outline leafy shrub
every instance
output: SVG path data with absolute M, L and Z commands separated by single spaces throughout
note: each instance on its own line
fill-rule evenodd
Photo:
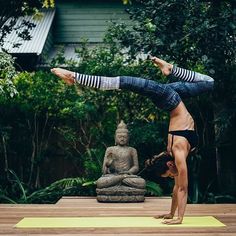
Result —
M 100 177 L 101 173 L 104 153 L 107 147 L 114 145 L 114 134 L 118 123 L 122 119 L 127 123 L 131 133 L 130 145 L 135 147 L 139 152 L 140 167 L 142 167 L 145 158 L 158 150 L 163 144 L 163 130 L 167 123 L 167 116 L 163 116 L 163 112 L 154 110 L 154 106 L 146 99 L 135 94 L 117 91 L 104 92 L 80 87 L 68 86 L 50 73 L 41 71 L 32 73 L 22 72 L 16 78 L 14 83 L 18 91 L 18 96 L 13 100 L 6 99 L 1 101 L 1 110 L 4 114 L 0 120 L 3 127 L 10 127 L 8 134 L 7 150 L 11 150 L 6 157 L 9 163 L 8 168 L 14 170 L 27 193 L 38 191 L 37 194 L 44 194 L 45 187 L 53 182 L 55 174 L 68 178 L 84 178 L 87 182 L 94 181 Z M 163 78 L 153 74 L 154 69 L 150 62 L 132 61 L 124 64 L 126 59 L 114 47 L 100 47 L 86 53 L 86 57 L 77 68 L 70 64 L 72 70 L 76 70 L 84 73 L 114 76 L 119 74 L 128 75 Z M 74 169 L 70 174 L 58 173 L 57 169 L 62 166 L 53 166 L 56 157 L 67 161 Z M 8 184 L 1 187 L 7 191 L 6 196 L 13 199 L 12 194 L 22 199 L 20 192 L 11 189 L 11 180 Z M 77 194 L 95 194 L 94 187 L 89 185 L 93 190 L 85 188 Z M 63 188 L 55 189 L 56 195 L 50 194 L 54 197 L 68 193 Z M 29 193 L 26 201 L 40 202 L 39 197 L 29 198 Z M 151 140 L 152 149 L 148 149 L 147 140 Z M 154 125 L 161 121 L 164 126 Z M 147 132 L 142 134 L 140 126 Z M 53 201 L 53 197 L 49 197 L 47 201 Z M 16 168 L 18 162 L 21 168 Z M 13 115 L 17 113 L 17 118 Z
M 4 52 L 0 52 L 0 96 L 7 96 L 13 97 L 17 92 L 14 85 L 12 81 L 15 75 L 16 75 L 16 71 L 14 65 L 14 60 L 12 56 Z

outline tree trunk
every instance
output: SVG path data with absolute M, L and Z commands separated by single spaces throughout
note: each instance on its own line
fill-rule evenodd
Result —
M 35 188 L 40 188 L 41 187 L 40 180 L 40 168 L 38 165 L 37 170 L 36 179 L 35 184 Z
M 9 179 L 9 175 L 8 170 L 9 169 L 8 166 L 8 159 L 7 155 L 6 142 L 4 134 L 2 134 L 2 141 L 3 145 L 4 157 L 5 166 L 4 169 L 7 179 Z
M 34 165 L 36 153 L 36 146 L 35 137 L 37 134 L 36 135 L 37 129 L 37 114 L 35 113 L 34 115 L 33 128 L 31 127 L 30 122 L 29 120 L 28 123 L 28 124 L 31 130 L 32 134 L 32 141 L 31 139 L 32 145 L 32 150 L 31 159 L 30 172 L 29 176 L 28 185 L 31 185 L 32 180 L 33 176 L 34 169 Z

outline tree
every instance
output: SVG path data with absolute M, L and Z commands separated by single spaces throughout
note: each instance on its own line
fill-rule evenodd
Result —
M 0 125 L 4 130 L 5 142 L 0 142 L 0 152 L 3 157 L 0 161 L 0 180 L 2 189 L 6 189 L 7 196 L 16 199 L 17 195 L 12 181 L 7 181 L 2 168 L 14 170 L 23 186 L 31 191 L 44 186 L 61 177 L 67 177 L 82 176 L 89 180 L 97 180 L 101 175 L 102 162 L 106 147 L 114 144 L 114 133 L 118 122 L 123 119 L 128 123 L 131 134 L 131 146 L 136 147 L 139 151 L 140 168 L 143 168 L 143 159 L 153 154 L 157 148 L 163 145 L 164 131 L 167 127 L 167 118 L 160 112 L 153 112 L 153 105 L 145 98 L 140 99 L 139 95 L 116 91 L 104 92 L 78 87 L 78 91 L 72 86 L 68 86 L 51 74 L 44 72 L 28 73 L 24 72 L 18 75 L 14 81 L 19 94 L 13 99 L 0 98 Z M 142 75 L 148 76 L 148 72 L 156 71 L 156 67 L 145 61 L 139 64 L 135 62 L 128 65 L 123 63 L 124 58 L 116 50 L 102 47 L 91 50 L 82 48 L 85 58 L 78 67 L 70 70 L 77 70 L 83 73 L 96 74 L 104 74 L 108 76 L 115 76 L 120 74 L 137 76 Z M 70 171 L 63 167 L 68 160 L 70 164 Z M 158 118 L 159 123 L 155 125 Z M 63 160 L 62 164 L 59 160 Z
M 202 119 L 200 126 L 204 131 L 200 142 L 204 142 L 204 146 L 216 151 L 216 161 L 218 180 L 221 191 L 227 190 L 236 193 L 231 186 L 236 186 L 235 177 L 235 172 L 233 168 L 233 157 L 229 161 L 230 156 L 235 155 L 236 151 L 233 141 L 233 137 L 235 137 L 236 97 L 236 86 L 235 73 L 236 65 L 235 61 L 236 55 L 236 2 L 233 0 L 221 1 L 223 0 L 206 1 L 200 0 L 185 0 L 181 1 L 177 0 L 161 0 L 157 1 L 153 0 L 135 0 L 139 7 L 133 7 L 128 10 L 131 18 L 135 23 L 133 29 L 131 30 L 122 25 L 111 28 L 110 32 L 113 37 L 111 40 L 120 42 L 122 46 L 128 48 L 131 57 L 135 57 L 140 52 L 148 53 L 159 56 L 183 67 L 188 67 L 197 69 L 201 72 L 206 72 L 215 79 L 216 84 L 212 100 L 206 97 L 207 102 L 200 102 L 201 106 L 198 114 L 193 110 L 195 116 L 198 120 Z M 210 139 L 211 133 L 210 129 L 215 129 L 215 139 Z M 230 183 L 226 189 L 225 181 Z M 211 115 L 206 120 L 206 113 Z M 222 169 L 225 165 L 227 169 Z

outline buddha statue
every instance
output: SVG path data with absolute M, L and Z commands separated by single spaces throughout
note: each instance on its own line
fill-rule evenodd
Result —
M 139 170 L 138 157 L 136 149 L 128 146 L 129 137 L 129 133 L 126 125 L 122 120 L 117 128 L 115 135 L 115 146 L 108 147 L 105 153 L 102 172 L 103 174 L 97 181 L 97 201 L 114 202 L 133 202 L 144 201 L 145 185 L 145 180 L 140 177 L 136 175 Z

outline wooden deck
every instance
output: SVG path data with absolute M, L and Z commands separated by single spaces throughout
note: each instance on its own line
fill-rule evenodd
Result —
M 152 216 L 156 214 L 166 213 L 169 209 L 171 200 L 170 198 L 146 198 L 145 203 L 125 203 L 121 204 L 115 203 L 98 203 L 95 198 L 83 197 L 64 197 L 54 205 L 40 205 L 36 204 L 26 205 L 0 204 L 0 235 L 33 235 L 37 234 L 46 235 L 107 235 L 120 235 L 125 236 L 136 235 L 140 236 L 147 235 L 157 235 L 178 236 L 183 235 L 187 236 L 191 235 L 198 236 L 217 236 L 221 235 L 228 236 L 236 236 L 236 204 L 214 204 L 210 205 L 202 204 L 187 205 L 186 216 L 203 216 L 212 215 L 226 225 L 226 227 L 204 228 L 55 228 L 33 229 L 24 229 L 14 228 L 14 225 L 20 221 L 24 217 L 53 217 L 106 216 Z

